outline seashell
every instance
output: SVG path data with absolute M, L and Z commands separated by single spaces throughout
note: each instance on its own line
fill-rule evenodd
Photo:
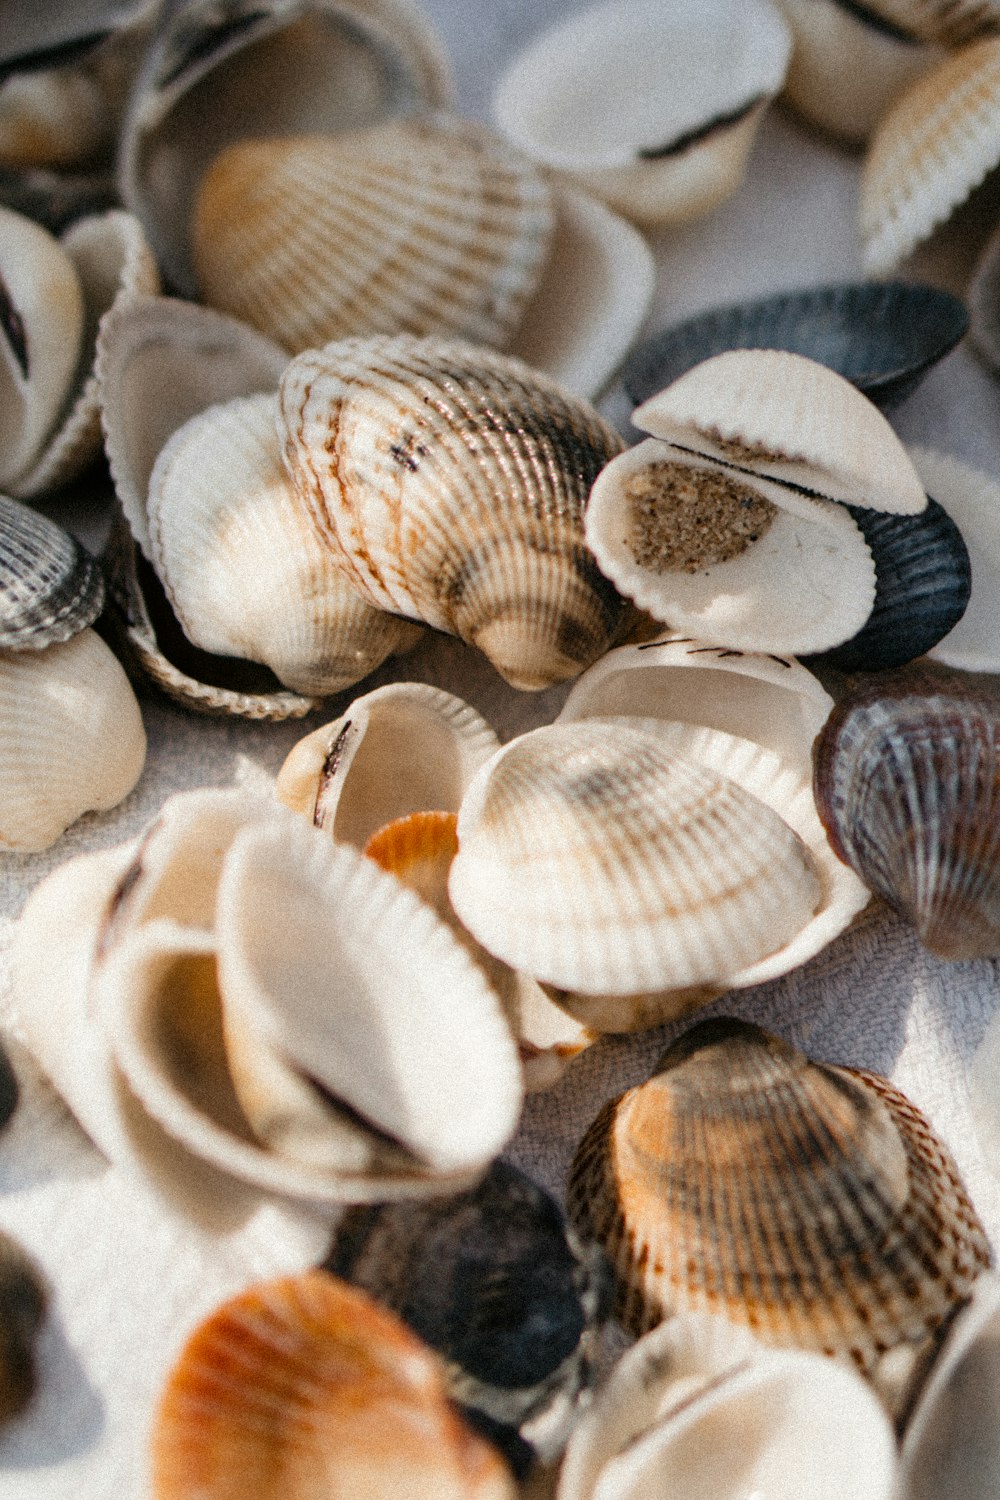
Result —
M 780 349 L 805 356 L 838 372 L 883 410 L 890 409 L 916 388 L 926 371 L 960 341 L 969 326 L 969 314 L 959 298 L 930 285 L 894 281 L 827 284 L 715 308 L 651 335 L 630 354 L 621 373 L 628 394 L 637 402 L 645 401 L 701 361 L 735 348 Z M 837 0 L 824 0 L 846 17 Z
M 415 643 L 420 628 L 370 605 L 342 576 L 301 512 L 282 464 L 276 424 L 276 396 L 262 392 L 209 407 L 179 428 L 162 447 L 149 477 L 147 515 L 154 565 L 177 619 L 194 646 L 214 654 L 264 662 L 282 684 L 305 696 L 325 696 L 354 684 L 391 655 Z M 285 601 L 276 612 L 275 599 Z
M 238 140 L 218 156 L 202 178 L 192 224 L 192 256 L 201 299 L 254 325 L 294 354 L 339 338 L 375 333 L 450 334 L 503 348 L 509 341 L 540 278 L 552 233 L 551 193 L 539 172 L 502 139 L 474 121 L 437 114 L 382 122 L 359 132 Z
M 459 851 L 449 876 L 449 894 L 460 919 L 487 949 L 514 967 L 562 989 L 605 995 L 680 988 L 717 981 L 774 951 L 803 927 L 819 904 L 820 888 L 812 859 L 796 835 L 773 811 L 728 780 L 664 749 L 655 726 L 616 724 L 613 736 L 602 723 L 579 722 L 537 729 L 505 746 L 477 774 L 462 804 L 458 825 Z
M 806 120 L 851 146 L 863 146 L 902 90 L 934 66 L 942 55 L 940 46 L 919 42 L 916 36 L 883 19 L 872 5 L 843 4 L 841 0 L 778 0 L 794 36 L 794 46 L 782 96 Z
M 784 1500 L 807 1493 L 830 1500 L 849 1495 L 892 1500 L 897 1474 L 895 1439 L 884 1409 L 862 1379 L 840 1364 L 800 1350 L 769 1350 L 744 1330 L 712 1316 L 678 1315 L 649 1332 L 622 1356 L 572 1434 L 559 1477 L 557 1500 L 638 1500 L 639 1495 L 698 1494 L 733 1500 L 752 1493 Z
M 948 1153 L 920 1112 L 886 1080 L 866 1071 L 818 1064 L 754 1025 L 727 1019 L 702 1022 L 673 1043 L 650 1080 L 605 1104 L 578 1147 L 568 1185 L 568 1214 L 580 1233 L 603 1244 L 616 1274 L 619 1318 L 639 1334 L 675 1313 L 711 1311 L 752 1330 L 766 1344 L 810 1349 L 853 1362 L 873 1383 L 894 1417 L 901 1419 L 954 1311 L 965 1301 L 990 1258 L 989 1245 Z
M 510 353 L 554 377 L 575 394 L 594 401 L 608 385 L 638 333 L 649 311 L 655 286 L 655 262 L 650 247 L 639 232 L 594 197 L 559 183 L 553 183 L 554 226 L 551 247 L 539 284 L 508 347 Z
M 47 1296 L 40 1274 L 30 1258 L 14 1239 L 0 1230 L 0 1429 L 29 1405 L 36 1386 L 35 1349 L 38 1332 L 45 1315 Z
M 815 787 L 818 810 L 835 850 L 872 889 L 914 924 L 924 945 L 943 958 L 1000 957 L 1000 848 L 993 809 L 1000 781 L 997 765 L 1000 707 L 991 688 L 952 680 L 943 682 L 925 670 L 914 669 L 849 692 L 835 708 L 816 742 Z
M 854 507 L 850 509 L 872 553 L 876 572 L 875 600 L 870 617 L 856 636 L 816 658 L 816 663 L 844 671 L 888 669 L 904 665 L 934 648 L 954 627 L 966 611 L 971 593 L 971 563 L 961 531 L 937 502 L 930 499 L 926 510 L 915 516 L 890 515 Z
M 98 564 L 72 536 L 56 523 L 12 499 L 0 495 L 0 649 L 6 651 L 26 649 L 37 650 L 68 639 L 93 622 L 100 613 L 104 602 L 104 581 Z
M 106 811 L 120 803 L 134 788 L 145 763 L 146 738 L 138 705 L 118 660 L 90 628 L 42 651 L 0 652 L 0 768 L 4 793 L 0 848 L 29 852 L 49 847 L 85 811 Z
M 479 1185 L 462 1193 L 424 1203 L 381 1204 L 349 1209 L 341 1219 L 325 1268 L 368 1292 L 402 1319 L 444 1359 L 449 1392 L 475 1424 L 484 1416 L 495 1439 L 517 1432 L 545 1462 L 557 1457 L 594 1379 L 601 1321 L 606 1314 L 609 1283 L 602 1255 L 593 1246 L 583 1251 L 554 1200 L 520 1171 L 502 1160 L 493 1163 Z
M 293 359 L 280 382 L 286 462 L 310 521 L 338 557 L 347 576 L 373 603 L 450 632 L 479 647 L 512 686 L 534 691 L 575 674 L 609 647 L 622 619 L 624 604 L 585 550 L 581 514 L 594 477 L 622 442 L 593 408 L 519 361 L 454 340 L 398 338 L 344 340 Z
M 371 1500 L 387 1500 L 404 1493 L 414 1500 L 514 1500 L 517 1486 L 497 1453 L 468 1429 L 449 1403 L 438 1358 L 394 1315 L 365 1294 L 321 1270 L 253 1285 L 200 1323 L 183 1348 L 161 1394 L 152 1431 L 153 1491 L 158 1500 L 192 1500 L 209 1490 L 219 1500 L 234 1500 L 245 1491 L 247 1473 L 254 1473 L 258 1500 L 296 1495 L 301 1500 L 344 1500 L 363 1494 Z
M 945 637 L 930 649 L 927 655 L 948 666 L 974 672 L 1000 672 L 1000 620 L 996 608 L 996 586 L 1000 571 L 1000 534 L 997 517 L 1000 506 L 1000 489 L 989 476 L 949 456 L 924 448 L 910 448 L 911 456 L 924 482 L 959 528 L 970 559 L 971 587 L 969 603 L 960 620 Z
M 750 5 L 714 0 L 694 13 L 680 6 L 665 7 L 647 0 L 594 4 L 544 30 L 504 70 L 493 98 L 493 115 L 503 131 L 531 157 L 569 177 L 632 219 L 652 225 L 705 213 L 737 188 L 766 103 L 781 89 L 791 50 L 791 36 L 779 10 L 765 1 Z
M 132 94 L 119 141 L 119 187 L 123 202 L 142 220 L 168 283 L 187 298 L 197 295 L 189 254 L 189 225 L 201 178 L 218 153 L 235 141 L 255 137 L 338 132 L 370 126 L 385 118 L 450 104 L 453 92 L 451 72 L 442 44 L 424 13 L 410 0 L 309 0 L 290 9 L 282 0 L 239 0 L 221 9 L 213 0 L 193 0 L 164 12 Z
M 873 15 L 915 37 L 953 47 L 959 47 L 978 36 L 997 32 L 1000 28 L 1000 4 L 995 0 L 872 0 L 871 9 Z
M 1000 37 L 985 37 L 947 55 L 933 70 L 910 86 L 880 123 L 869 144 L 860 181 L 858 213 L 864 263 L 870 274 L 883 275 L 897 266 L 963 202 L 1000 159 Z

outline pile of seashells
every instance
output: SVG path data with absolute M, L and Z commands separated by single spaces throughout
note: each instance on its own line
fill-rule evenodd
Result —
M 169 796 L 137 837 L 60 862 L 31 892 L 10 942 L 13 1030 L 99 1151 L 171 1220 L 210 1240 L 266 1203 L 292 1207 L 325 1229 L 323 1264 L 248 1286 L 189 1331 L 150 1417 L 155 1500 L 237 1500 L 254 1471 L 259 1500 L 351 1495 L 629 1500 L 656 1493 L 890 1500 L 987 1495 L 1000 1464 L 993 1411 L 966 1394 L 998 1378 L 998 1290 L 988 1237 L 948 1148 L 919 1108 L 884 1076 L 815 1059 L 757 1025 L 697 1010 L 801 967 L 847 931 L 874 897 L 905 916 L 931 953 L 956 960 L 1000 959 L 998 488 L 951 457 L 906 446 L 883 413 L 965 334 L 965 304 L 935 288 L 892 283 L 822 288 L 710 314 L 636 344 L 655 286 L 647 232 L 711 212 L 739 187 L 761 118 L 778 94 L 821 129 L 866 147 L 857 229 L 872 273 L 892 271 L 1000 161 L 1000 9 L 988 0 L 707 0 L 699 7 L 619 0 L 578 8 L 513 60 L 498 84 L 491 127 L 460 115 L 445 49 L 413 0 L 94 0 L 30 19 L 0 42 L 0 652 L 0 849 L 41 851 L 84 814 L 116 808 L 141 781 L 147 740 L 133 683 L 198 713 L 265 721 L 316 718 L 280 766 L 271 796 L 206 787 Z M 603 1103 L 575 1148 L 565 1209 L 506 1160 L 530 1095 L 552 1089 L 601 1038 L 682 1023 L 647 1080 Z M 406 654 L 437 632 L 480 654 L 504 692 L 559 695 L 551 720 L 508 738 L 454 691 L 406 678 Z M 30 1402 L 43 1282 L 0 1237 L 0 1423 Z M 36 507 L 106 474 L 115 510 L 99 561 Z M 970 289 L 974 335 L 988 357 L 1000 251 L 986 252 Z M 618 374 L 635 404 L 629 442 L 597 405 Z M 989 1034 L 976 1080 L 985 1116 L 1000 1118 Z

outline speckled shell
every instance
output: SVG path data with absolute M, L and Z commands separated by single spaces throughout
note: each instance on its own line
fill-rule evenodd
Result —
M 568 1213 L 579 1231 L 604 1245 L 617 1277 L 619 1317 L 638 1334 L 677 1311 L 712 1311 L 747 1327 L 767 1344 L 798 1346 L 848 1358 L 873 1380 L 890 1409 L 901 1418 L 944 1328 L 990 1260 L 989 1245 L 951 1159 L 920 1112 L 888 1081 L 868 1072 L 816 1064 L 781 1040 L 738 1020 L 705 1021 L 674 1042 L 651 1079 L 606 1104 L 578 1147 L 568 1184 Z
M 192 226 L 193 256 L 201 299 L 252 324 L 294 353 L 340 338 L 375 333 L 449 334 L 502 348 L 508 343 L 541 276 L 553 229 L 551 194 L 539 172 L 504 140 L 479 124 L 443 114 L 385 122 L 361 132 L 237 141 L 217 157 L 202 180 Z
M 479 647 L 513 686 L 535 690 L 579 672 L 611 644 L 625 605 L 598 570 L 583 541 L 583 508 L 597 472 L 623 445 L 593 408 L 518 361 L 457 341 L 400 337 L 342 341 L 294 360 L 283 375 L 280 392 L 286 459 L 303 506 L 353 582 L 376 604 L 444 629 Z
M 584 1253 L 554 1200 L 515 1167 L 498 1160 L 474 1189 L 424 1204 L 384 1204 L 348 1210 L 340 1222 L 326 1268 L 368 1291 L 400 1316 L 445 1359 L 452 1398 L 502 1427 L 516 1429 L 544 1458 L 551 1458 L 561 1447 L 578 1411 L 579 1396 L 593 1384 L 600 1323 L 607 1313 L 610 1282 L 602 1254 L 590 1246 Z
M 479 771 L 464 799 L 458 822 L 459 850 L 448 881 L 451 900 L 461 920 L 489 952 L 544 981 L 582 994 L 627 994 L 716 982 L 780 947 L 805 925 L 820 901 L 819 881 L 806 847 L 776 813 L 734 783 L 664 748 L 655 725 L 583 721 L 538 728 L 507 745 Z
M 466 1427 L 449 1403 L 438 1358 L 392 1314 L 362 1292 L 323 1271 L 253 1285 L 204 1320 L 186 1342 L 160 1396 L 151 1437 L 154 1500 L 195 1500 L 210 1491 L 216 1500 L 237 1500 L 246 1493 L 247 1474 L 252 1472 L 257 1500 L 393 1500 L 403 1493 L 413 1500 L 516 1500 L 514 1480 L 497 1454 Z
M 814 783 L 818 808 L 834 848 L 871 888 L 912 921 L 925 945 L 944 958 L 1000 957 L 1000 702 L 992 688 L 913 669 L 849 692 L 837 705 L 816 743 Z
M 37 650 L 67 639 L 93 622 L 104 605 L 104 581 L 98 564 L 73 537 L 54 522 L 14 500 L 0 495 L 0 650 Z
M 859 225 L 865 266 L 870 273 L 881 276 L 900 264 L 962 202 L 1000 160 L 1000 37 L 986 37 L 950 54 L 904 92 L 873 134 L 862 170 L 858 205 Z

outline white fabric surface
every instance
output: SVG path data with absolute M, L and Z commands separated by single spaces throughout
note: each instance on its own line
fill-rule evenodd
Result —
M 144 1498 L 148 1492 L 146 1437 L 157 1390 L 187 1331 L 223 1297 L 257 1277 L 311 1262 L 325 1244 L 326 1228 L 294 1212 L 269 1206 L 229 1236 L 207 1237 L 166 1216 L 142 1187 L 103 1162 L 17 1045 L 6 971 L 0 968 L 0 1014 L 23 1085 L 21 1108 L 0 1140 L 0 1226 L 18 1236 L 44 1268 L 51 1291 L 36 1402 L 0 1439 L 0 1493 L 7 1500 Z M 998 1002 L 996 963 L 944 963 L 926 954 L 902 921 L 871 908 L 852 930 L 797 974 L 717 1002 L 710 1013 L 733 1013 L 762 1023 L 822 1059 L 872 1068 L 889 1075 L 925 1110 L 953 1151 L 992 1238 L 1000 1234 L 1000 1189 L 974 1136 L 966 1092 L 969 1060 Z M 734 198 L 700 221 L 656 236 L 658 283 L 650 327 L 664 325 L 703 307 L 745 295 L 860 275 L 860 253 L 853 223 L 860 160 L 812 134 L 791 117 L 773 110 L 764 121 L 746 180 Z M 0 958 L 27 893 L 48 871 L 78 851 L 119 843 L 144 825 L 171 791 L 202 785 L 266 785 L 301 734 L 341 712 L 346 699 L 307 721 L 277 726 L 204 719 L 152 696 L 142 703 L 151 747 L 137 791 L 113 814 L 85 818 L 49 851 L 35 856 L 0 856 Z M 645 1077 L 677 1027 L 604 1041 L 582 1057 L 551 1092 L 530 1098 L 509 1156 L 559 1197 L 577 1140 L 604 1100 Z M 892 419 L 899 432 L 1000 475 L 1000 387 L 962 347 L 948 358 Z M 558 14 L 580 7 L 559 0 L 495 0 L 489 7 L 424 0 L 451 51 L 464 110 L 484 115 L 496 72 L 523 38 Z M 566 690 L 531 696 L 509 690 L 479 658 L 454 641 L 438 637 L 377 678 L 411 676 L 439 682 L 466 697 L 492 721 L 503 738 L 554 717 Z M 960 283 L 966 242 L 947 233 L 912 266 L 944 283 Z M 605 408 L 620 418 L 628 407 L 612 393 Z

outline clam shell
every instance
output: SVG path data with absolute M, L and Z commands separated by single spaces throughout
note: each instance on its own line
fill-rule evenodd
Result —
M 343 340 L 294 359 L 282 379 L 280 391 L 286 460 L 305 509 L 353 582 L 377 605 L 423 621 L 478 646 L 512 685 L 533 691 L 575 674 L 609 647 L 622 618 L 624 604 L 597 568 L 583 542 L 583 506 L 598 470 L 622 443 L 594 409 L 519 361 L 455 340 L 398 338 Z
M 290 9 L 282 0 L 241 0 L 220 10 L 213 0 L 193 0 L 164 12 L 133 92 L 119 141 L 119 187 L 123 202 L 142 220 L 168 283 L 186 297 L 196 293 L 190 262 L 189 225 L 198 187 L 204 172 L 222 149 L 243 138 L 346 131 L 430 106 L 448 106 L 453 92 L 450 66 L 440 40 L 424 13 L 410 0 L 311 0 Z
M 360 1495 L 382 1500 L 404 1493 L 416 1500 L 514 1500 L 517 1488 L 497 1453 L 470 1432 L 449 1404 L 438 1358 L 391 1313 L 362 1292 L 323 1271 L 253 1285 L 202 1322 L 185 1344 L 160 1396 L 152 1436 L 153 1487 L 158 1500 L 194 1500 L 208 1489 L 220 1500 L 234 1500 L 245 1492 L 247 1473 L 254 1473 L 258 1500 L 275 1500 L 293 1493 L 300 1500 L 343 1500 Z
M 956 959 L 1000 956 L 1000 838 L 995 810 L 999 789 L 1000 704 L 991 688 L 958 681 L 943 682 L 915 669 L 850 692 L 836 707 L 816 743 L 815 786 L 818 809 L 835 850 L 869 886 L 914 924 L 924 944 L 939 956 Z
M 908 88 L 880 124 L 870 141 L 861 176 L 858 210 L 865 269 L 878 276 L 892 270 L 966 199 L 1000 158 L 1000 38 L 986 37 L 950 54 L 935 68 Z
M 712 1311 L 753 1330 L 764 1343 L 810 1349 L 849 1359 L 874 1382 L 893 1413 L 901 1417 L 938 1337 L 990 1259 L 988 1243 L 949 1155 L 919 1111 L 887 1081 L 867 1072 L 817 1064 L 775 1037 L 743 1022 L 720 1019 L 699 1024 L 672 1045 L 651 1079 L 603 1107 L 578 1147 L 568 1187 L 568 1213 L 579 1231 L 604 1245 L 617 1276 L 619 1317 L 637 1334 L 678 1311 Z
M 552 233 L 551 193 L 539 173 L 500 137 L 474 122 L 440 114 L 385 122 L 358 132 L 236 141 L 215 159 L 201 183 L 192 226 L 192 255 L 202 301 L 244 319 L 294 353 L 346 336 L 377 333 L 450 334 L 499 347 L 507 345 L 539 280 Z
M 515 1167 L 498 1160 L 474 1189 L 426 1203 L 382 1204 L 348 1210 L 338 1224 L 334 1245 L 324 1267 L 377 1297 L 443 1357 L 452 1398 L 504 1428 L 519 1429 L 545 1460 L 556 1456 L 577 1414 L 581 1397 L 594 1381 L 600 1322 L 606 1313 L 609 1283 L 603 1257 L 590 1246 L 584 1253 L 554 1200 Z
M 581 722 L 538 729 L 509 744 L 481 769 L 466 795 L 458 822 L 459 851 L 449 876 L 449 894 L 460 919 L 488 950 L 516 968 L 564 989 L 593 994 L 628 994 L 715 982 L 781 946 L 810 919 L 821 895 L 812 859 L 798 838 L 771 809 L 723 778 L 663 749 L 655 729 Z
M 5 789 L 0 824 L 0 849 L 29 851 L 47 848 L 86 811 L 107 811 L 122 801 L 136 785 L 145 763 L 146 738 L 138 705 L 122 667 L 102 640 L 89 628 L 42 651 L 0 652 L 0 781 Z
M 529 155 L 571 178 L 641 224 L 667 222 L 706 212 L 737 188 L 765 105 L 781 88 L 791 50 L 791 36 L 779 11 L 769 4 L 711 0 L 696 11 L 639 0 L 626 4 L 617 1 L 589 6 L 546 29 L 505 69 L 493 97 L 493 114 L 503 131 Z
M 410 623 L 371 606 L 344 578 L 301 513 L 282 463 L 276 425 L 276 396 L 262 393 L 211 406 L 178 429 L 161 449 L 148 480 L 147 514 L 154 565 L 179 622 L 194 645 L 213 654 L 264 662 L 282 684 L 308 697 L 337 693 L 371 672 L 388 656 L 413 644 L 420 631 Z M 275 599 L 286 601 L 276 612 Z
M 969 553 L 959 528 L 937 501 L 930 499 L 926 510 L 915 516 L 898 516 L 851 507 L 852 513 L 873 555 L 876 574 L 875 602 L 868 620 L 856 636 L 824 653 L 816 662 L 843 671 L 888 669 L 904 665 L 934 648 L 962 620 L 971 596 L 971 566 Z
M 95 620 L 104 604 L 104 580 L 97 562 L 59 525 L 16 501 L 0 495 L 0 649 L 6 651 L 24 649 L 38 650 L 70 638 Z
M 787 1500 L 805 1493 L 827 1500 L 851 1495 L 873 1500 L 890 1500 L 896 1493 L 897 1466 L 894 1436 L 883 1407 L 861 1379 L 835 1362 L 801 1351 L 766 1349 L 745 1331 L 714 1317 L 678 1315 L 648 1333 L 623 1355 L 573 1433 L 559 1477 L 557 1500 L 634 1500 L 649 1494 L 710 1494 L 718 1500 L 738 1500 L 751 1493 Z
M 948 666 L 974 672 L 1000 672 L 1000 615 L 997 610 L 997 584 L 1000 577 L 1000 488 L 990 476 L 952 457 L 925 448 L 913 448 L 910 453 L 927 488 L 933 491 L 945 511 L 959 528 L 970 558 L 971 590 L 967 609 L 952 630 L 929 651 L 930 657 Z
M 959 343 L 969 325 L 969 313 L 961 300 L 936 287 L 915 282 L 865 282 L 827 284 L 714 308 L 651 335 L 629 355 L 621 374 L 628 393 L 637 403 L 648 399 L 701 361 L 732 349 L 778 349 L 802 355 L 837 371 L 884 411 L 911 394 L 929 368 Z M 829 0 L 830 7 L 846 17 L 836 0 Z

